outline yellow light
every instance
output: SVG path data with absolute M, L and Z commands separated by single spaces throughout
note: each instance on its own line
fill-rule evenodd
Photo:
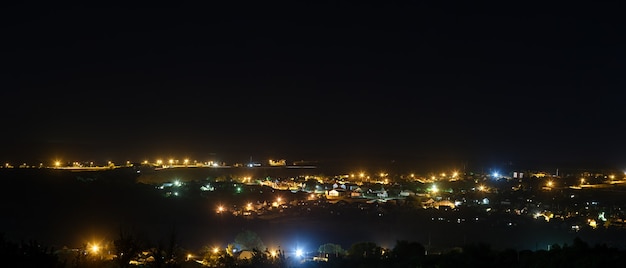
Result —
M 161 165 L 162 164 L 162 160 L 158 159 L 157 162 L 157 164 Z
M 213 249 L 213 253 L 216 254 L 219 252 L 219 248 L 218 247 L 214 247 Z
M 359 175 L 359 177 L 363 178 L 365 175 L 365 174 L 361 172 Z
M 90 251 L 95 254 L 99 252 L 100 248 L 97 244 L 93 244 L 92 246 L 91 244 Z
M 184 164 L 188 164 L 189 162 L 189 160 L 188 159 L 184 159 Z
M 170 165 L 173 164 L 174 160 L 172 159 L 169 160 Z
M 57 167 L 61 166 L 60 165 L 60 161 L 55 161 L 54 165 Z
M 548 181 L 547 186 L 552 187 L 554 183 L 552 181 Z
M 458 172 L 453 172 L 452 176 L 456 178 L 458 176 Z
M 275 250 L 270 252 L 271 256 L 272 257 L 276 257 L 277 256 L 277 252 Z
M 282 198 L 280 197 L 278 197 L 277 200 L 277 202 L 282 202 Z
M 223 206 L 219 206 L 217 210 L 219 212 L 217 213 L 222 213 L 224 211 L 224 207 Z

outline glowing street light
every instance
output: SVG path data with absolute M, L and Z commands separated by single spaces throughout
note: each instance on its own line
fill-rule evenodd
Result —
M 89 247 L 89 251 L 94 254 L 97 254 L 100 250 L 100 246 L 97 244 L 93 244 Z

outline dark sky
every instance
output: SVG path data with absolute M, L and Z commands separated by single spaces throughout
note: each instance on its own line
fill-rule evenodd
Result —
M 378 160 L 408 163 L 542 163 L 626 166 L 624 118 L 625 33 L 618 4 L 595 3 L 558 5 L 517 3 L 454 4 L 437 1 L 402 3 L 391 2 L 344 4 L 313 1 L 309 3 L 270 4 L 257 2 L 209 6 L 114 7 L 17 5 L 1 9 L 2 58 L 2 143 L 0 160 L 47 162 L 58 157 L 65 160 L 141 160 L 162 157 L 205 159 L 215 157 L 230 161 L 271 158 L 360 161 Z

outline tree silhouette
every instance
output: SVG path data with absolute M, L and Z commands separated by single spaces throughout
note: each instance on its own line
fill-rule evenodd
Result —
M 40 244 L 35 240 L 31 240 L 27 243 L 23 242 L 19 244 L 5 240 L 3 233 L 0 237 L 0 257 L 4 265 L 12 265 L 12 267 L 65 267 L 65 263 L 58 260 L 58 256 L 53 253 L 53 249 L 44 246 Z
M 377 267 L 381 266 L 382 255 L 382 248 L 372 242 L 360 242 L 352 245 L 348 251 L 348 255 L 347 255 L 349 262 L 349 266 L 356 267 Z
M 129 263 L 139 252 L 139 246 L 137 242 L 131 234 L 126 233 L 120 229 L 119 238 L 114 241 L 115 252 L 117 256 L 117 262 L 120 267 L 129 267 Z
M 416 242 L 410 242 L 405 240 L 397 241 L 395 246 L 391 252 L 391 257 L 393 261 L 395 267 L 416 267 L 423 259 L 425 255 L 425 248 L 420 244 Z
M 239 233 L 235 238 L 235 245 L 240 247 L 240 250 L 251 250 L 255 249 L 262 250 L 266 248 L 264 244 L 260 238 L 256 233 L 249 230 Z
M 329 257 L 331 256 L 338 257 L 344 255 L 345 255 L 346 250 L 343 249 L 340 245 L 332 243 L 325 243 L 327 244 L 320 245 L 319 249 L 318 247 L 318 252 L 324 256 L 326 256 L 327 253 Z

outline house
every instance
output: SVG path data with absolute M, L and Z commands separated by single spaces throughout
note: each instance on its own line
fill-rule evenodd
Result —
M 253 251 L 249 250 L 243 250 L 239 252 L 238 251 L 237 259 L 240 260 L 248 260 L 252 259 L 253 255 L 254 255 Z
M 362 197 L 363 195 L 363 194 L 360 188 L 358 188 L 350 192 L 350 197 Z
M 334 189 L 327 191 L 326 196 L 327 199 L 336 199 L 345 197 L 347 195 L 347 191 L 345 189 L 337 188 L 335 189 Z
M 399 194 L 399 195 L 404 197 L 413 196 L 415 195 L 415 192 L 408 190 L 401 190 Z

